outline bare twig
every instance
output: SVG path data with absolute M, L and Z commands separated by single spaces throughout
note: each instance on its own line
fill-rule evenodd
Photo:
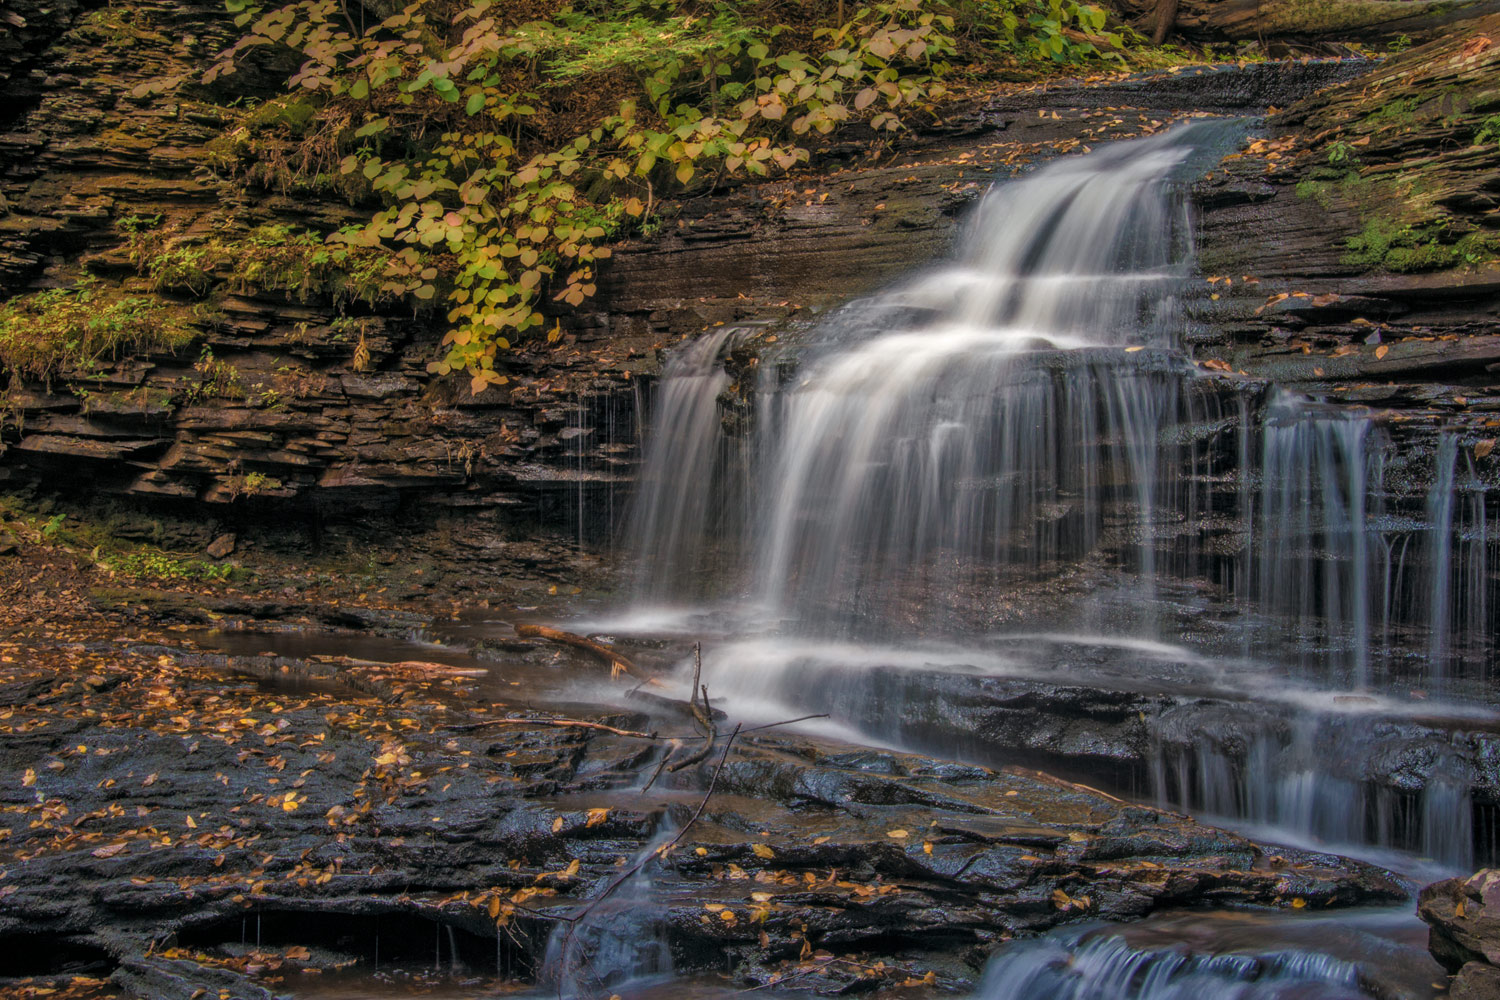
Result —
M 710 754 L 717 735 L 717 729 L 713 719 L 706 686 L 701 689 L 703 707 L 700 711 L 695 701 L 694 707 L 698 720 L 706 729 L 706 737 L 702 746 L 692 754 L 685 758 L 668 766 L 668 770 L 674 773 L 702 761 Z
M 702 662 L 701 651 L 701 642 L 695 642 L 693 647 L 694 655 L 694 670 L 692 683 L 690 689 L 690 695 L 689 704 L 695 716 L 697 716 L 697 703 L 699 686 L 701 681 Z
M 592 899 L 576 914 L 561 919 L 570 924 L 561 949 L 560 967 L 565 971 L 568 966 L 568 955 L 577 929 L 590 913 L 630 878 L 641 871 L 653 858 L 666 857 L 677 845 L 702 815 L 714 792 L 732 746 L 740 731 L 738 724 L 725 743 L 718 763 L 705 793 L 688 822 L 664 845 L 644 854 L 637 862 L 618 875 L 596 896 Z M 558 986 L 560 998 L 564 985 L 560 978 Z
M 772 723 L 750 728 L 743 731 L 746 733 L 760 731 L 766 729 L 789 725 L 799 722 L 830 717 L 828 713 L 817 713 L 782 721 Z
M 674 753 L 681 747 L 682 743 L 680 739 L 672 738 L 670 747 L 657 766 L 651 777 L 641 790 L 643 794 L 652 787 L 661 774 Z

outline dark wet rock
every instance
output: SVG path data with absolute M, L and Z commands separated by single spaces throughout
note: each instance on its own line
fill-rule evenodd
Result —
M 1389 58 L 1357 79 L 1301 99 L 1264 123 L 1263 138 L 1200 177 L 1194 190 L 1200 211 L 1200 262 L 1207 281 L 1189 300 L 1198 323 L 1195 354 L 1256 378 L 1273 380 L 1312 395 L 1383 408 L 1468 431 L 1468 444 L 1494 436 L 1486 423 L 1495 413 L 1500 249 L 1493 227 L 1500 146 L 1484 137 L 1500 101 L 1494 82 L 1500 62 L 1500 13 L 1490 13 L 1454 26 L 1428 44 Z
M 387 961 L 399 960 L 403 940 L 429 942 L 445 929 L 466 966 L 525 978 L 540 965 L 551 914 L 576 913 L 659 835 L 686 822 L 707 790 L 713 764 L 662 777 L 649 793 L 637 790 L 665 749 L 650 742 L 527 722 L 475 726 L 500 713 L 455 689 L 439 704 L 414 687 L 386 698 L 359 678 L 389 675 L 392 666 L 189 654 L 157 646 L 111 653 L 99 683 L 58 690 L 49 724 L 10 732 L 0 752 L 0 774 L 32 773 L 31 784 L 0 783 L 0 806 L 38 821 L 14 824 L 6 842 L 0 948 L 34 937 L 83 942 L 106 958 L 126 995 L 184 998 L 209 981 L 241 996 L 261 996 L 230 959 L 245 934 L 263 935 L 268 948 L 306 945 L 369 958 L 379 934 Z M 1338 906 L 1400 899 L 1404 888 L 1384 871 L 1340 859 L 1280 851 L 1274 857 L 1249 840 L 1023 768 L 991 769 L 936 759 L 758 733 L 737 739 L 702 818 L 668 860 L 652 867 L 650 896 L 633 905 L 661 925 L 680 970 L 733 968 L 744 981 L 765 982 L 809 950 L 885 959 L 905 969 L 941 969 L 946 982 L 971 980 L 994 942 L 1074 920 L 1127 918 L 1178 905 Z M 270 703 L 235 679 L 238 674 L 284 676 L 287 670 L 317 671 L 330 686 L 283 689 Z M 538 888 L 507 928 L 496 928 L 484 901 Z M 657 725 L 650 713 L 591 713 L 591 720 L 633 730 Z M 98 716 L 70 718 L 66 705 L 85 697 Z M 137 680 L 164 669 L 177 678 L 170 687 Z M 30 689 L 13 691 L 14 704 L 38 704 Z M 830 983 L 848 980 L 832 966 L 821 973 Z
M 1418 914 L 1430 925 L 1429 944 L 1432 954 L 1451 972 L 1456 972 L 1472 962 L 1500 966 L 1500 870 L 1484 869 L 1467 878 L 1452 878 L 1425 887 L 1418 897 Z
M 1448 994 L 1449 1000 L 1495 1000 L 1500 997 L 1500 969 L 1490 964 L 1478 962 L 1470 962 L 1463 966 L 1450 984 Z

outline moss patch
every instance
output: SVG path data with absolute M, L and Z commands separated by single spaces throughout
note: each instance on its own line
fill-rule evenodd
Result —
M 1368 221 L 1361 232 L 1347 241 L 1346 263 L 1369 270 L 1382 269 L 1397 273 L 1418 273 L 1488 263 L 1500 259 L 1500 233 L 1471 233 L 1453 242 L 1440 227 L 1404 225 L 1392 219 L 1377 217 Z
M 126 295 L 88 278 L 71 288 L 51 289 L 17 297 L 0 306 L 0 368 L 43 380 L 65 372 L 96 368 L 106 357 L 112 360 L 124 354 L 174 352 L 191 343 L 197 336 L 185 309 L 152 296 Z
M 239 237 L 221 236 L 204 241 L 172 240 L 158 231 L 130 233 L 130 256 L 155 289 L 183 292 L 203 296 L 219 284 L 239 292 L 261 291 L 280 292 L 300 300 L 327 299 L 338 305 L 359 301 L 371 306 L 401 302 L 406 299 L 409 284 L 393 280 L 389 275 L 391 256 L 381 250 L 326 242 L 320 234 L 283 225 L 264 224 Z M 426 255 L 418 256 L 425 267 Z

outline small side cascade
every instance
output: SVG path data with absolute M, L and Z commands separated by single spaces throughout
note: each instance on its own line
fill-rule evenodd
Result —
M 616 993 L 632 993 L 669 980 L 674 970 L 662 910 L 651 904 L 658 902 L 648 866 L 630 877 L 609 897 L 596 906 L 579 923 L 558 923 L 548 941 L 539 978 L 559 1000 L 578 1000 Z M 653 855 L 671 839 L 671 833 L 660 833 L 634 860 Z
M 1262 433 L 1259 507 L 1247 520 L 1253 532 L 1248 566 L 1253 609 L 1276 617 L 1286 629 L 1275 640 L 1285 648 L 1299 649 L 1303 666 L 1323 674 L 1331 658 L 1320 654 L 1337 645 L 1349 667 L 1344 682 L 1363 687 L 1372 681 L 1372 644 L 1380 649 L 1386 603 L 1374 587 L 1389 579 L 1388 551 L 1374 526 L 1383 512 L 1383 436 L 1364 413 L 1319 408 L 1282 393 L 1269 406 Z
M 639 592 L 650 600 L 682 595 L 683 582 L 704 567 L 712 540 L 723 533 L 725 455 L 732 446 L 720 428 L 719 398 L 731 381 L 722 366 L 722 356 L 740 330 L 726 326 L 691 342 L 669 358 L 656 393 L 652 434 L 648 435 L 640 482 L 627 519 L 630 547 L 641 552 Z
M 1198 1000 L 1208 996 L 1221 1000 L 1288 1000 L 1315 995 L 1323 1000 L 1354 1000 L 1367 996 L 1360 990 L 1358 966 L 1319 952 L 1286 950 L 1257 954 L 1197 954 L 1182 948 L 1137 948 L 1121 937 L 1104 934 L 1093 936 L 1074 934 L 1010 946 L 991 962 L 974 1000 Z
M 1189 810 L 1200 816 L 1249 825 L 1273 839 L 1284 838 L 1346 852 L 1368 847 L 1410 853 L 1452 870 L 1469 870 L 1476 862 L 1473 770 L 1440 742 L 1443 736 L 1413 727 L 1407 740 L 1370 732 L 1345 720 L 1307 713 L 1250 738 L 1248 745 L 1201 738 L 1188 747 L 1159 748 L 1153 776 L 1157 800 L 1162 807 Z M 1400 777 L 1383 772 L 1393 752 L 1405 752 Z
M 1292 664 L 1305 680 L 1357 689 L 1419 688 L 1423 695 L 1473 691 L 1489 678 L 1494 652 L 1493 590 L 1486 493 L 1455 433 L 1439 433 L 1425 498 L 1402 497 L 1386 483 L 1399 454 L 1387 431 L 1363 410 L 1316 403 L 1279 393 L 1267 409 L 1258 471 L 1260 487 L 1243 519 L 1251 531 L 1243 576 L 1248 585 L 1242 608 L 1265 624 L 1247 636 L 1246 655 Z

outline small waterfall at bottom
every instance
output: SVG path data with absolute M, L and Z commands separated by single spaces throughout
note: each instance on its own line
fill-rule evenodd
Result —
M 1042 937 L 1003 944 L 990 962 L 972 1000 L 1367 1000 L 1371 997 L 1429 997 L 1444 972 L 1427 952 L 1425 926 L 1398 910 L 1365 909 L 1326 915 L 1299 913 L 1183 911 L 1155 915 L 1130 925 L 1096 924 L 1057 930 Z
M 1270 1000 L 1367 1000 L 1367 994 L 1360 990 L 1358 966 L 1314 951 L 1276 951 L 1259 954 L 1196 954 L 1179 947 L 1135 947 L 1120 937 L 1102 933 L 1091 936 L 1077 934 L 1014 946 L 991 964 L 974 1000 Z
M 614 994 L 648 996 L 652 987 L 672 979 L 673 964 L 663 923 L 663 911 L 650 905 L 654 895 L 649 863 L 575 924 L 559 923 L 548 940 L 539 981 L 552 986 L 549 995 L 569 1000 L 585 1000 Z M 671 833 L 660 834 L 633 860 L 635 864 L 655 853 L 671 840 Z

